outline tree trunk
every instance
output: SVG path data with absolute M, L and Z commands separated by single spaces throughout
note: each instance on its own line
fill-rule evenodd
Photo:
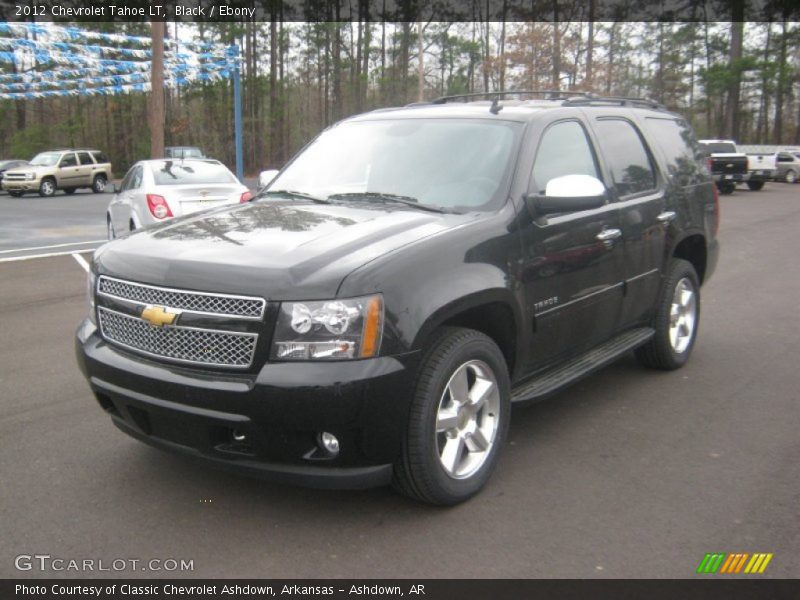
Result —
M 354 74 L 351 87 L 355 104 L 356 112 L 359 113 L 363 111 L 363 105 L 361 92 L 362 78 L 362 52 L 363 48 L 362 44 L 364 35 L 364 26 L 362 20 L 362 2 L 359 0 L 358 5 L 358 23 L 357 27 L 356 56 L 353 62 Z
M 553 90 L 560 90 L 561 54 L 561 33 L 559 27 L 558 17 L 559 13 L 557 0 L 553 0 L 553 13 L 554 21 L 552 25 L 553 27 L 553 59 L 552 80 Z
M 506 61 L 505 49 L 506 45 L 506 27 L 507 5 L 507 0 L 503 0 L 502 11 L 502 16 L 500 37 L 499 58 L 499 90 L 505 91 Z
M 335 7 L 335 20 L 333 34 L 333 46 L 332 50 L 333 70 L 333 120 L 337 121 L 343 116 L 342 101 L 342 85 L 341 52 L 341 27 L 339 11 L 339 5 L 337 0 Z
M 380 80 L 381 100 L 385 105 L 386 101 L 385 87 L 386 85 L 386 20 L 385 16 L 386 6 L 386 0 L 383 0 L 382 9 L 381 40 L 381 57 Z
M 364 1 L 364 45 L 362 57 L 363 62 L 361 71 L 362 75 L 359 88 L 359 92 L 361 99 L 361 103 L 362 111 L 368 104 L 369 68 L 370 53 L 372 36 L 372 28 L 370 22 L 369 2 Z
M 732 15 L 731 32 L 731 44 L 729 56 L 729 66 L 732 76 L 728 89 L 725 116 L 725 134 L 729 139 L 738 140 L 740 129 L 740 117 L 739 113 L 740 105 L 741 79 L 741 61 L 743 50 L 744 0 L 734 0 L 731 4 Z
M 771 39 L 771 33 L 772 25 L 768 21 L 767 26 L 763 58 L 762 73 L 761 84 L 762 82 L 760 103 L 756 137 L 759 144 L 763 143 L 767 140 L 769 131 L 768 115 L 769 111 L 769 101 L 768 84 L 769 82 L 768 73 Z
M 278 34 L 277 13 L 273 10 L 271 14 L 270 23 L 270 54 L 269 77 L 269 130 L 268 163 L 272 166 L 279 164 L 282 158 L 280 155 L 281 151 L 279 143 L 279 138 L 278 93 L 278 51 L 279 45 Z
M 782 28 L 780 40 L 780 44 L 778 68 L 778 76 L 776 90 L 773 141 L 776 144 L 782 144 L 784 139 L 783 132 L 783 118 L 784 98 L 786 91 L 787 75 L 786 71 L 787 53 L 787 22 L 784 18 L 782 22 Z
M 664 41 L 665 35 L 663 22 L 658 22 L 658 50 L 657 59 L 658 63 L 656 75 L 656 84 L 655 95 L 657 100 L 662 103 L 664 102 Z
M 585 76 L 585 87 L 586 91 L 593 91 L 593 65 L 594 43 L 594 14 L 595 0 L 590 0 L 589 7 L 589 17 L 587 41 Z

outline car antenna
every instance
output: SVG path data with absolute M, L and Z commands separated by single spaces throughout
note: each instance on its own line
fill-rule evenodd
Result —
M 495 96 L 492 101 L 492 103 L 490 107 L 490 113 L 497 115 L 501 110 L 502 110 L 503 106 L 499 104 L 499 97 Z

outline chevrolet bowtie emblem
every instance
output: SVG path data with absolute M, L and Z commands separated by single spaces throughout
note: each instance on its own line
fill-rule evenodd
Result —
M 164 306 L 157 306 L 149 305 L 141 312 L 141 318 L 155 327 L 161 327 L 173 324 L 179 313 L 175 312 L 169 312 Z

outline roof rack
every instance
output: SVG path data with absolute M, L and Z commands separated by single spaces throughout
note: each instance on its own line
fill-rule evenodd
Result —
M 466 93 L 440 97 L 428 103 L 414 103 L 408 106 L 417 106 L 425 104 L 443 104 L 456 101 L 467 102 L 473 99 L 483 99 L 492 100 L 493 107 L 497 107 L 499 100 L 504 97 L 517 95 L 540 96 L 545 100 L 561 100 L 563 106 L 602 106 L 613 105 L 650 108 L 661 110 L 666 110 L 665 106 L 653 99 L 622 96 L 598 96 L 593 93 L 569 90 L 565 91 L 559 90 L 513 90 L 505 91 Z
M 599 96 L 589 93 L 579 97 L 569 98 L 562 104 L 565 106 L 596 106 L 613 105 L 650 108 L 661 110 L 666 110 L 666 107 L 660 103 L 650 98 L 644 98 L 619 96 Z
M 535 95 L 542 96 L 547 100 L 552 100 L 567 99 L 573 96 L 585 96 L 590 94 L 586 92 L 566 91 L 552 90 L 511 90 L 507 91 L 481 92 L 460 94 L 445 96 L 433 100 L 428 104 L 443 104 L 454 101 L 468 101 L 474 98 L 484 98 L 488 100 L 497 100 L 503 97 L 517 95 Z

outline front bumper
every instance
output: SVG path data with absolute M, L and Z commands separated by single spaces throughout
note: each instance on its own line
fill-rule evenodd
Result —
M 2 189 L 8 191 L 38 191 L 40 183 L 40 180 L 14 180 L 10 181 L 4 178 L 1 183 Z
M 414 355 L 332 363 L 268 363 L 255 375 L 183 368 L 143 358 L 120 349 L 103 340 L 88 318 L 79 326 L 76 337 L 77 360 L 97 400 L 119 429 L 153 446 L 198 458 L 209 464 L 273 480 L 316 487 L 357 489 L 389 484 L 393 465 L 399 456 L 411 390 Z M 316 444 L 319 432 L 332 432 L 340 441 L 340 454 L 334 458 L 326 457 Z M 245 435 L 244 442 L 233 437 Z

